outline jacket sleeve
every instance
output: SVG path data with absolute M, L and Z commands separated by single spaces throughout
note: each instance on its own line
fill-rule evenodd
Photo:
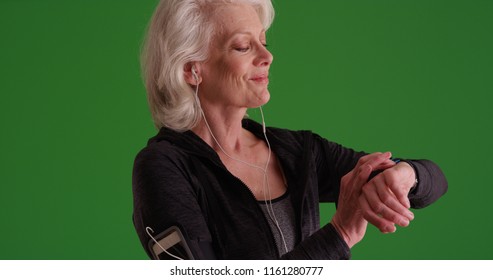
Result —
M 341 178 L 353 169 L 361 157 L 368 153 L 362 152 L 357 152 L 351 149 L 329 141 L 317 135 L 314 135 L 314 150 L 319 181 L 319 193 L 321 202 L 337 202 L 339 191 Z M 428 206 L 442 196 L 447 190 L 448 186 L 445 176 L 437 164 L 429 160 L 422 160 L 400 159 L 410 164 L 415 171 L 418 184 L 408 195 L 412 208 L 422 208 Z
M 417 180 L 417 184 L 414 189 L 411 190 L 408 196 L 411 204 L 411 207 L 417 209 L 426 207 L 434 202 L 447 192 L 448 188 L 448 184 L 445 175 L 435 163 L 429 160 L 403 160 L 411 165 L 415 172 Z
M 364 152 L 358 152 L 352 149 L 344 147 L 341 145 L 327 140 L 315 134 L 313 136 L 313 150 L 315 161 L 315 166 L 318 178 L 319 198 L 320 202 L 334 202 L 337 204 L 339 194 L 341 178 L 353 169 L 356 165 L 359 159 L 368 154 Z
M 313 138 L 313 150 L 319 185 L 319 200 L 322 202 L 337 202 L 339 194 L 340 182 L 342 177 L 353 169 L 356 164 L 361 157 L 368 153 L 358 152 L 322 138 L 314 133 Z M 283 258 L 290 259 L 312 259 L 318 256 L 322 256 L 329 259 L 350 259 L 350 249 L 334 227 L 329 223 L 303 241 L 291 252 L 283 256 Z M 409 193 L 409 199 L 413 208 L 419 208 L 427 206 L 436 200 L 447 191 L 447 183 L 445 177 L 439 167 L 429 160 L 404 160 L 414 168 L 418 181 L 416 188 Z
M 145 228 L 150 227 L 153 231 L 153 238 L 173 226 L 180 228 L 187 244 L 196 259 L 215 259 L 212 247 L 212 240 L 204 217 L 197 201 L 197 195 L 193 191 L 184 164 L 175 158 L 155 149 L 146 148 L 137 155 L 134 164 L 132 183 L 134 201 L 133 222 L 139 238 L 149 257 L 153 258 L 150 248 L 153 243 Z

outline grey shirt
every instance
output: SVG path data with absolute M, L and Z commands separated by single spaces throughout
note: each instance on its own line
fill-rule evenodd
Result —
M 282 196 L 270 201 L 259 201 L 259 204 L 268 222 L 273 234 L 279 251 L 281 255 L 291 251 L 294 247 L 297 241 L 295 214 L 291 200 L 289 198 L 289 193 L 285 192 Z

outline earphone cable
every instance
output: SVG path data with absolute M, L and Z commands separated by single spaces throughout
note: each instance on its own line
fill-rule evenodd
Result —
M 153 234 L 154 230 L 152 228 L 148 227 L 146 227 L 146 231 L 149 236 L 160 248 L 164 252 L 170 256 L 178 260 L 183 260 L 183 259 L 169 252 L 161 246 L 161 245 L 152 235 L 149 231 L 151 231 Z M 159 258 L 156 254 L 157 259 L 159 259 Z
M 269 185 L 268 178 L 267 169 L 270 162 L 271 156 L 271 147 L 266 132 L 266 128 L 264 115 L 261 105 L 259 108 L 261 113 L 263 130 L 263 134 L 267 144 L 268 148 L 268 156 L 265 168 L 250 163 L 236 158 L 230 155 L 225 151 L 216 138 L 211 129 L 201 105 L 198 95 L 199 87 L 198 83 L 198 79 L 194 71 L 192 72 L 197 82 L 195 89 L 195 99 L 196 101 L 207 128 L 213 139 L 223 153 L 229 158 L 233 160 L 244 164 L 253 168 L 258 169 L 263 172 L 264 177 L 263 180 L 263 186 L 264 198 L 265 200 L 266 188 L 268 194 L 267 205 L 266 209 L 269 216 L 274 223 L 281 237 L 286 252 L 287 254 L 288 250 L 284 235 L 281 229 L 273 208 L 272 203 L 272 198 Z

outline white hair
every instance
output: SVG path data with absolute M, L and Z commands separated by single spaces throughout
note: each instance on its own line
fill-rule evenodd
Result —
M 153 120 L 157 128 L 166 127 L 178 131 L 184 131 L 193 128 L 200 119 L 200 109 L 194 99 L 194 92 L 191 86 L 185 81 L 184 68 L 187 63 L 205 61 L 208 57 L 209 47 L 216 30 L 213 14 L 218 6 L 238 3 L 251 5 L 257 12 L 265 30 L 269 29 L 274 17 L 274 11 L 271 0 L 161 0 L 156 9 L 149 24 L 141 55 L 142 72 L 146 87 L 148 100 Z

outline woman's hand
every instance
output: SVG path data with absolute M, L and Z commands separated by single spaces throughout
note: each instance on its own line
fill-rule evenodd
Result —
M 391 154 L 388 152 L 386 153 L 373 153 L 360 158 L 354 169 L 342 177 L 338 202 L 338 208 L 331 221 L 332 224 L 343 238 L 350 248 L 360 241 L 364 236 L 367 226 L 367 222 L 360 207 L 359 199 L 362 195 L 362 189 L 368 181 L 370 175 L 372 171 L 386 169 L 396 165 L 391 159 L 390 161 Z
M 359 198 L 359 204 L 365 219 L 369 222 L 377 227 L 381 232 L 385 233 L 394 232 L 396 229 L 395 224 L 405 227 L 409 225 L 410 221 L 414 219 L 413 213 L 407 209 L 411 208 L 408 196 L 409 191 L 415 183 L 415 176 L 414 169 L 408 164 L 404 162 L 400 162 L 394 166 L 385 170 L 373 178 L 362 187 L 362 192 Z

